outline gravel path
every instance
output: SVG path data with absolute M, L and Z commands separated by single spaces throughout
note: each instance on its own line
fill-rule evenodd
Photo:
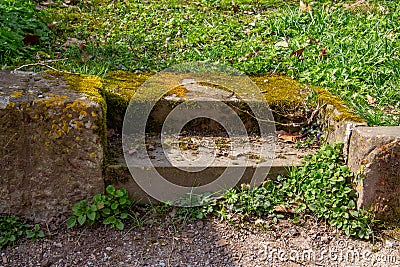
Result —
M 141 266 L 183 266 L 187 267 L 200 266 L 241 266 L 245 267 L 262 266 L 400 266 L 400 254 L 399 243 L 392 239 L 377 238 L 374 244 L 364 241 L 349 239 L 341 233 L 336 233 L 334 229 L 312 219 L 300 225 L 284 220 L 275 225 L 269 226 L 269 230 L 254 226 L 255 220 L 234 226 L 225 221 L 221 221 L 214 218 L 187 223 L 172 223 L 168 217 L 164 219 L 155 219 L 140 227 L 128 225 L 122 232 L 99 225 L 91 228 L 79 228 L 72 230 L 67 230 L 64 223 L 59 229 L 49 230 L 46 237 L 35 241 L 25 241 L 1 250 L 0 266 Z M 265 226 L 266 222 L 259 219 L 255 221 Z

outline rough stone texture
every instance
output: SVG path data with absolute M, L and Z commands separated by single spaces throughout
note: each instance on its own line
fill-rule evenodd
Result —
M 102 173 L 103 149 L 101 143 L 102 138 L 103 112 L 101 105 L 90 96 L 71 90 L 70 86 L 62 77 L 49 74 L 41 74 L 13 73 L 2 71 L 0 75 L 0 213 L 9 213 L 37 220 L 41 220 L 68 212 L 76 202 L 104 191 L 104 185 Z M 77 79 L 85 79 L 80 76 L 73 76 Z
M 381 218 L 388 220 L 398 220 L 400 217 L 400 126 L 398 127 L 358 127 L 353 130 L 350 143 L 348 164 L 352 170 L 358 174 L 357 189 L 359 194 L 358 207 L 371 208 Z
M 316 88 L 318 95 L 318 100 L 321 107 L 319 114 L 319 122 L 326 137 L 328 143 L 336 142 L 340 142 L 344 144 L 343 151 L 345 158 L 347 158 L 348 152 L 348 147 L 350 139 L 351 134 L 354 128 L 360 126 L 367 126 L 366 121 L 354 112 L 351 108 L 347 106 L 345 102 L 324 89 L 320 88 Z
M 246 168 L 240 180 L 237 184 L 238 188 L 243 183 L 250 184 L 256 169 L 266 176 L 261 179 L 276 179 L 278 175 L 286 174 L 290 166 L 301 166 L 303 157 L 313 152 L 313 149 L 296 149 L 295 145 L 278 141 L 276 145 L 275 153 L 269 155 L 264 150 L 264 157 L 252 157 L 257 155 L 257 147 L 260 142 L 267 142 L 264 140 L 253 136 L 250 140 L 252 147 L 251 153 L 241 153 L 240 150 L 233 150 L 230 146 L 224 147 L 220 147 L 220 153 L 212 161 L 212 163 L 203 165 L 192 165 L 187 162 L 179 162 L 180 155 L 187 159 L 195 159 L 199 154 L 199 150 L 185 149 L 177 153 L 169 148 L 165 148 L 165 153 L 168 153 L 169 161 L 165 158 L 163 149 L 161 143 L 157 143 L 157 138 L 148 137 L 148 143 L 152 150 L 145 152 L 153 162 L 150 166 L 144 159 L 142 164 L 140 161 L 146 157 L 134 149 L 132 155 L 125 155 L 125 158 L 122 153 L 121 142 L 118 138 L 113 138 L 109 140 L 110 150 L 115 155 L 120 155 L 113 164 L 105 167 L 104 172 L 105 185 L 111 184 L 118 188 L 126 188 L 133 201 L 144 204 L 149 203 L 149 200 L 156 201 L 145 192 L 138 185 L 130 172 L 125 159 L 130 161 L 130 157 L 134 157 L 137 162 L 129 168 L 137 168 L 135 174 L 143 170 L 140 179 L 149 175 L 147 171 L 154 167 L 159 174 L 167 180 L 174 184 L 182 186 L 189 187 L 209 184 L 218 178 L 226 169 L 231 164 L 230 169 Z M 195 137 L 193 135 L 190 139 L 195 144 L 204 144 L 212 140 L 228 144 L 229 139 L 220 137 Z M 262 165 L 268 157 L 272 157 L 273 161 L 266 165 Z M 181 137 L 182 144 L 188 137 Z M 174 166 L 184 167 L 186 170 L 181 170 Z M 168 137 L 163 141 L 171 144 Z M 207 146 L 202 146 L 203 151 L 207 150 Z M 208 153 L 212 159 L 212 154 L 210 150 Z M 205 168 L 199 172 L 198 167 Z

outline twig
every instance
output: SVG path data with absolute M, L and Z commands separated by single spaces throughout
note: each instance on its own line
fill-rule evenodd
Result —
M 259 121 L 268 122 L 272 122 L 279 125 L 284 126 L 297 127 L 305 125 L 310 125 L 320 109 L 327 104 L 324 104 L 321 106 L 318 105 L 316 109 L 313 111 L 311 115 L 307 120 L 300 123 L 280 123 L 280 122 L 263 119 L 258 118 L 249 112 L 249 111 L 241 109 L 237 107 L 232 107 L 235 109 L 246 113 L 255 119 Z
M 167 267 L 171 266 L 170 264 L 170 260 L 175 249 L 175 246 L 174 237 L 172 237 L 172 248 L 169 256 L 167 260 Z
M 88 226 L 86 226 L 81 232 L 79 235 L 79 236 L 76 242 L 79 246 L 80 245 L 79 240 L 80 242 L 80 239 L 85 231 L 87 230 Z
M 16 132 L 8 141 L 3 147 L 5 149 L 7 147 L 17 134 Z
M 68 58 L 63 58 L 61 59 L 56 59 L 44 60 L 38 62 L 40 63 L 46 63 L 55 62 L 68 60 Z
M 46 64 L 42 63 L 38 62 L 40 63 L 36 63 L 26 64 L 14 69 L 14 72 L 26 67 L 35 66 L 39 66 L 37 65 L 43 66 L 52 70 L 56 71 L 61 72 L 61 71 L 50 66 Z

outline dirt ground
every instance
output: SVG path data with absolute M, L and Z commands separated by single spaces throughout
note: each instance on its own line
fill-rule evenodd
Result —
M 310 218 L 296 225 L 289 219 L 282 220 L 277 224 L 270 225 L 261 219 L 251 219 L 246 223 L 233 225 L 228 222 L 213 218 L 191 222 L 171 222 L 171 217 L 167 217 L 150 220 L 140 227 L 136 224 L 128 225 L 121 231 L 99 225 L 89 228 L 66 229 L 65 221 L 57 227 L 52 224 L 46 229 L 46 237 L 35 241 L 26 240 L 1 250 L 0 266 L 142 266 L 183 266 L 187 267 L 202 266 L 230 267 L 281 266 L 400 266 L 400 243 L 380 232 L 374 242 L 370 242 L 351 239 L 320 221 Z M 254 226 L 256 223 L 265 227 Z

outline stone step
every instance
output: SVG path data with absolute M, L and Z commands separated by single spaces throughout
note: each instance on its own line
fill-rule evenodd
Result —
M 109 73 L 104 82 L 108 109 L 108 127 L 121 132 L 123 123 L 126 118 L 128 106 L 144 111 L 150 104 L 152 109 L 148 115 L 147 126 L 150 131 L 159 132 L 159 128 L 172 110 L 183 103 L 200 102 L 224 103 L 235 111 L 250 132 L 257 131 L 257 123 L 253 108 L 263 109 L 268 105 L 271 113 L 265 119 L 280 122 L 274 127 L 290 131 L 300 130 L 299 125 L 305 122 L 312 112 L 312 104 L 307 98 L 312 94 L 312 90 L 287 77 L 270 75 L 259 77 L 243 78 L 243 76 L 235 76 L 219 77 L 218 74 L 198 75 L 191 73 L 162 72 L 154 76 L 118 71 Z M 202 129 L 203 133 L 207 130 L 219 130 L 218 126 L 206 120 L 203 124 L 199 119 L 197 127 L 208 125 L 207 129 Z
M 284 142 L 278 139 L 276 135 L 270 135 L 267 139 L 259 136 L 253 136 L 246 138 L 239 137 L 235 138 L 208 136 L 166 136 L 162 139 L 156 136 L 147 137 L 145 145 L 141 147 L 139 139 L 132 138 L 129 142 L 125 140 L 123 150 L 121 138 L 113 138 L 108 142 L 114 151 L 115 161 L 106 167 L 104 172 L 106 185 L 111 184 L 119 188 L 124 187 L 133 195 L 135 200 L 141 203 L 148 203 L 150 199 L 155 200 L 137 184 L 147 183 L 151 181 L 146 172 L 156 171 L 161 177 L 174 184 L 184 187 L 197 187 L 207 185 L 215 181 L 228 169 L 233 177 L 229 177 L 215 186 L 219 188 L 227 188 L 244 184 L 259 184 L 266 179 L 275 179 L 278 175 L 286 173 L 290 167 L 300 166 L 304 157 L 309 154 L 315 152 L 311 149 L 297 149 L 293 143 Z M 242 172 L 240 179 L 235 181 L 236 174 Z
M 105 168 L 105 178 L 106 184 L 127 188 L 129 193 L 136 196 L 137 200 L 144 202 L 153 197 L 162 201 L 169 201 L 169 198 L 158 198 L 148 192 L 155 188 L 159 196 L 172 184 L 177 186 L 174 198 L 184 197 L 178 193 L 188 193 L 181 188 L 188 188 L 197 193 L 205 193 L 246 183 L 257 185 L 266 179 L 272 179 L 286 172 L 289 167 L 301 165 L 301 157 L 312 151 L 301 151 L 294 148 L 292 144 L 277 142 L 276 128 L 288 131 L 299 131 L 312 113 L 312 104 L 307 100 L 310 90 L 287 77 L 277 76 L 267 76 L 250 79 L 246 76 L 223 72 L 203 71 L 188 72 L 180 71 L 163 71 L 149 78 L 144 82 L 141 75 L 116 72 L 117 75 L 110 74 L 105 83 L 105 90 L 108 103 L 108 126 L 118 135 L 122 136 L 122 141 L 109 140 L 110 148 L 114 163 Z M 115 152 L 115 147 L 123 151 Z

